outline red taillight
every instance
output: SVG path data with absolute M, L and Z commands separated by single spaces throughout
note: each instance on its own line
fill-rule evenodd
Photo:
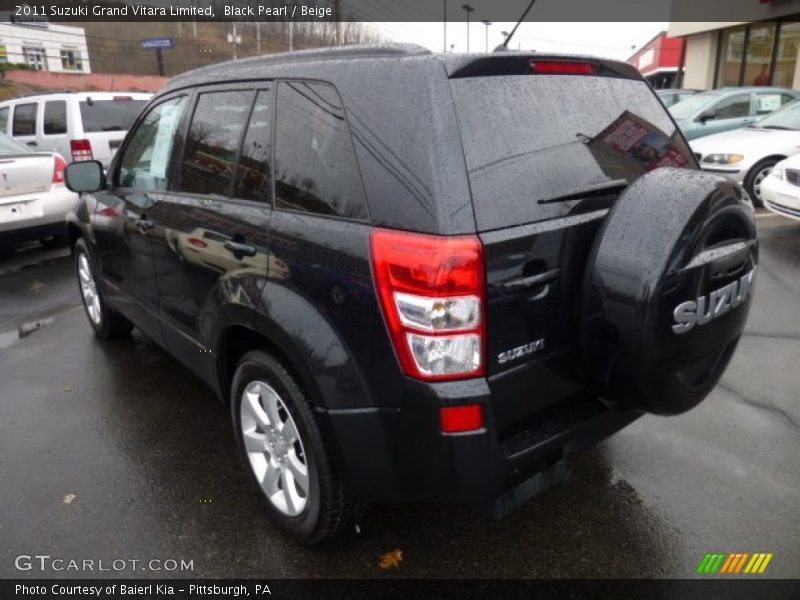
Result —
M 589 75 L 596 74 L 598 69 L 596 63 L 581 61 L 551 60 L 533 60 L 530 64 L 530 72 L 538 74 L 566 74 Z
M 484 426 L 483 410 L 481 404 L 470 404 L 458 406 L 440 408 L 440 422 L 441 430 L 446 433 L 457 433 L 482 429 Z
M 63 184 L 65 181 L 64 175 L 64 171 L 66 167 L 66 163 L 64 159 L 59 155 L 54 155 L 54 169 L 52 179 L 52 184 Z
M 208 245 L 204 240 L 197 238 L 192 237 L 187 239 L 187 242 L 192 245 L 199 248 L 206 248 Z
M 73 162 L 85 161 L 93 159 L 93 155 L 90 141 L 87 139 L 78 139 L 70 141 Z
M 376 229 L 371 233 L 371 253 L 376 285 L 382 308 L 404 374 L 423 380 L 449 380 L 482 376 L 485 372 L 484 361 L 485 330 L 484 323 L 485 294 L 483 248 L 477 236 L 445 237 Z

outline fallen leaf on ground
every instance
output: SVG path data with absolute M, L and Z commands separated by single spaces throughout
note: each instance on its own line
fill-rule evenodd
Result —
M 380 558 L 379 566 L 383 569 L 395 568 L 399 568 L 400 564 L 403 559 L 403 553 L 401 549 L 396 549 L 381 556 Z
M 76 497 L 77 499 L 77 495 L 73 493 L 69 493 L 64 496 L 63 503 L 67 504 L 71 504 Z

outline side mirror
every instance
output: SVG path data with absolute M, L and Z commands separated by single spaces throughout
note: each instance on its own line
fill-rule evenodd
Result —
M 699 115 L 697 120 L 704 123 L 708 120 L 712 120 L 717 118 L 717 113 L 713 110 L 708 110 L 703 112 Z
M 77 193 L 90 192 L 96 192 L 105 189 L 105 176 L 102 164 L 98 161 L 93 160 L 91 161 L 83 161 L 71 163 L 66 167 L 65 174 L 65 180 L 67 188 L 72 191 Z

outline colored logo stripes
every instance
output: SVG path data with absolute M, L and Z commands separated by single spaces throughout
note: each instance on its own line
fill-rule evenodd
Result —
M 773 557 L 773 553 L 733 553 L 729 554 L 723 553 L 707 553 L 704 557 L 697 569 L 696 573 L 707 574 L 759 574 L 764 573 L 767 566 Z

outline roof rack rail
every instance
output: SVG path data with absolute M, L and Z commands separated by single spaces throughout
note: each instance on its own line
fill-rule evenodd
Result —
M 249 57 L 236 61 L 235 66 L 248 66 L 255 63 L 268 65 L 295 62 L 322 60 L 333 60 L 343 58 L 370 58 L 431 55 L 433 53 L 427 48 L 414 44 L 380 44 L 376 45 L 351 45 L 315 48 Z M 190 76 L 214 71 L 220 68 L 219 64 L 210 64 L 178 75 L 175 79 L 183 78 L 184 74 Z M 226 66 L 231 69 L 231 64 Z
M 45 90 L 37 92 L 31 92 L 23 94 L 16 96 L 16 98 L 23 98 L 35 96 L 48 95 L 56 94 L 73 93 L 78 93 L 78 90 L 74 89 L 63 89 L 61 90 Z

